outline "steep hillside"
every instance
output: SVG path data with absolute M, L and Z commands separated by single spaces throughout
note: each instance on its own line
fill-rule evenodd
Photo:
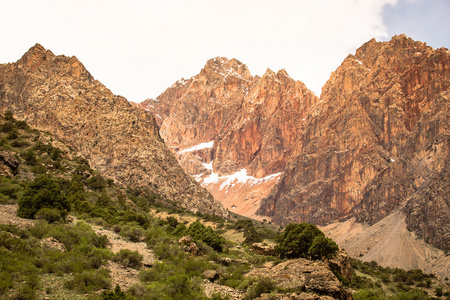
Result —
M 244 65 L 233 59 L 217 58 L 209 61 L 199 74 L 188 80 L 180 80 L 156 99 L 146 101 L 140 105 L 154 115 L 161 128 L 161 135 L 175 152 L 185 171 L 193 176 L 230 210 L 253 218 L 266 219 L 282 225 L 292 222 L 310 222 L 323 225 L 332 223 L 344 226 L 344 221 L 352 220 L 360 232 L 351 231 L 351 236 L 365 232 L 354 244 L 340 243 L 353 254 L 385 264 L 405 268 L 420 267 L 444 276 L 447 263 L 437 248 L 448 249 L 450 238 L 449 168 L 450 146 L 450 51 L 443 48 L 435 49 L 400 34 L 387 42 L 369 41 L 345 59 L 323 88 L 320 99 L 314 96 L 302 83 L 292 80 L 284 70 L 275 73 L 269 70 L 261 77 L 252 77 Z M 379 225 L 400 239 L 401 256 L 391 256 L 386 237 L 379 238 L 381 245 L 372 244 L 362 252 L 356 251 L 368 245 L 364 243 L 375 236 Z M 348 235 L 337 229 L 344 239 L 351 240 Z M 421 238 L 430 244 L 424 246 Z
M 185 171 L 192 175 L 230 210 L 245 215 L 255 217 L 254 213 L 259 206 L 260 199 L 266 196 L 281 174 L 287 159 L 293 151 L 295 138 L 303 132 L 307 110 L 318 101 L 317 97 L 300 82 L 292 79 L 284 69 L 275 73 L 268 69 L 262 77 L 257 76 L 253 77 L 247 67 L 237 60 L 218 57 L 208 61 L 199 74 L 188 80 L 179 80 L 156 99 L 150 99 L 138 105 L 153 114 L 161 127 L 160 134 L 167 144 L 177 155 Z
M 155 120 L 143 111 L 132 108 L 125 98 L 114 95 L 104 86 L 92 77 L 76 57 L 55 56 L 52 52 L 37 44 L 28 51 L 21 59 L 14 63 L 0 65 L 0 112 L 11 111 L 17 119 L 26 120 L 32 127 L 52 133 L 56 138 L 60 139 L 84 157 L 103 175 L 114 179 L 117 183 L 132 186 L 143 186 L 192 210 L 197 209 L 226 217 L 228 211 L 194 180 L 185 174 L 178 164 L 174 156 L 166 146 L 159 135 Z
M 442 187 L 448 190 L 445 169 L 450 157 L 450 91 L 450 51 L 443 48 L 436 50 L 401 34 L 388 42 L 370 41 L 357 50 L 355 55 L 349 55 L 323 88 L 320 102 L 309 110 L 304 132 L 298 137 L 296 151 L 289 161 L 280 180 L 269 196 L 263 200 L 258 212 L 273 217 L 276 223 L 285 224 L 291 222 L 308 221 L 318 224 L 326 224 L 334 220 L 355 216 L 358 222 L 376 223 L 388 215 L 404 201 L 408 200 L 406 221 L 411 229 L 417 231 L 435 246 L 443 248 L 449 243 L 450 221 L 450 200 L 437 191 Z

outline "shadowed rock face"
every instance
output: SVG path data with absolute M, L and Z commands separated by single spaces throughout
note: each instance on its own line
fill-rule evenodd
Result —
M 303 133 L 298 137 L 296 151 L 291 157 L 279 182 L 270 195 L 262 201 L 259 213 L 272 216 L 275 222 L 282 224 L 305 221 L 321 224 L 326 224 L 333 220 L 355 216 L 358 221 L 372 224 L 385 217 L 402 202 L 409 201 L 405 211 L 410 214 L 407 219 L 411 229 L 421 228 L 423 236 L 436 236 L 428 240 L 436 246 L 448 245 L 449 237 L 436 228 L 442 225 L 443 232 L 449 232 L 449 202 L 435 190 L 442 185 L 447 186 L 445 169 L 448 164 L 450 151 L 449 105 L 450 69 L 450 52 L 443 48 L 435 50 L 423 43 L 414 41 L 401 34 L 388 42 L 370 41 L 357 50 L 355 55 L 349 55 L 332 75 L 322 90 L 321 101 L 308 111 L 307 120 Z
M 196 209 L 224 216 L 228 214 L 221 204 L 214 200 L 208 192 L 183 172 L 174 156 L 160 138 L 154 118 L 139 109 L 132 108 L 125 98 L 114 95 L 104 86 L 92 77 L 76 57 L 57 56 L 40 45 L 35 45 L 22 58 L 15 63 L 0 65 L 0 110 L 3 114 L 6 110 L 11 110 L 16 118 L 25 120 L 32 126 L 40 130 L 48 131 L 72 147 L 84 157 L 105 176 L 115 179 L 117 183 L 132 186 L 144 186 L 190 209 Z

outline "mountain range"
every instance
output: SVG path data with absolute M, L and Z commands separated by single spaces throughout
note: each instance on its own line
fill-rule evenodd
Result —
M 269 70 L 262 76 L 251 76 L 247 67 L 236 59 L 216 58 L 209 60 L 199 74 L 189 79 L 181 79 L 155 99 L 149 99 L 138 105 L 154 116 L 161 129 L 161 136 L 176 155 L 186 172 L 192 175 L 231 211 L 283 225 L 293 222 L 310 222 L 324 226 L 340 222 L 353 222 L 370 227 L 392 215 L 401 216 L 392 230 L 405 226 L 405 232 L 440 249 L 448 249 L 450 237 L 449 164 L 449 123 L 450 51 L 444 48 L 436 50 L 422 43 L 399 34 L 387 42 L 368 41 L 343 61 L 324 86 L 320 97 L 315 96 L 302 82 L 293 80 L 284 69 L 276 72 Z M 354 246 L 349 251 L 355 255 L 373 257 L 369 252 L 375 245 L 358 252 L 362 245 Z M 385 250 L 374 256 L 378 261 L 394 261 L 386 256 Z M 409 262 L 407 268 L 423 267 L 414 256 Z M 436 257 L 443 257 L 443 252 L 435 255 L 429 255 L 427 265 L 434 264 Z
M 301 82 L 291 78 L 285 69 L 275 72 L 269 69 L 261 76 L 252 76 L 246 65 L 237 60 L 220 57 L 209 60 L 199 74 L 176 82 L 158 97 L 136 104 L 113 94 L 90 74 L 76 57 L 57 56 L 37 43 L 18 62 L 0 65 L 0 112 L 11 111 L 15 117 L 40 130 L 48 131 L 88 160 L 99 172 L 121 184 L 144 187 L 193 211 L 198 210 L 227 217 L 230 211 L 254 218 L 265 219 L 283 226 L 291 222 L 311 222 L 322 226 L 329 235 L 341 242 L 352 255 L 409 268 L 419 267 L 444 277 L 449 275 L 450 261 L 442 250 L 448 250 L 450 237 L 449 163 L 450 147 L 449 87 L 450 83 L 450 51 L 444 48 L 435 49 L 400 34 L 387 42 L 369 41 L 358 49 L 354 55 L 349 55 L 331 76 L 318 97 Z M 381 233 L 398 233 L 398 239 L 412 242 L 419 248 L 413 256 L 401 254 L 397 260 L 388 243 L 396 235 L 385 237 Z M 407 253 L 402 247 L 398 253 Z

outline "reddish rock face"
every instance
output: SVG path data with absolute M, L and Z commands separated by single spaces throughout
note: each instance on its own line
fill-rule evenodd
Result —
M 213 195 L 233 211 L 249 216 L 269 216 L 278 224 L 306 221 L 324 225 L 334 220 L 356 217 L 358 221 L 372 224 L 387 216 L 395 209 L 407 202 L 405 210 L 409 227 L 421 234 L 436 246 L 443 247 L 448 241 L 450 205 L 447 198 L 438 199 L 442 193 L 435 193 L 440 178 L 446 178 L 443 171 L 449 160 L 449 120 L 450 54 L 448 49 L 434 49 L 401 34 L 388 42 L 369 41 L 345 59 L 323 88 L 320 100 L 301 83 L 290 78 L 284 70 L 275 73 L 269 70 L 261 77 L 252 77 L 245 65 L 233 59 L 217 58 L 209 61 L 199 75 L 176 83 L 155 100 L 150 100 L 145 103 L 147 109 L 155 115 L 161 127 L 161 135 L 177 156 L 184 169 L 210 190 Z M 254 176 L 245 184 L 229 175 L 238 173 Z M 193 146 L 213 141 L 212 147 L 193 151 Z M 262 179 L 272 174 L 278 174 L 270 182 Z M 418 194 L 432 197 L 426 201 Z M 439 237 L 431 238 L 436 233 Z
M 11 110 L 16 118 L 26 120 L 32 127 L 49 132 L 69 145 L 80 154 L 88 159 L 91 165 L 100 171 L 103 175 L 114 179 L 120 184 L 146 187 L 173 201 L 179 202 L 183 206 L 189 209 L 202 210 L 227 217 L 228 212 L 204 189 L 181 169 L 176 160 L 159 135 L 155 119 L 141 110 L 132 108 L 125 98 L 113 95 L 106 87 L 92 77 L 76 57 L 57 56 L 40 45 L 33 46 L 17 63 L 0 65 L 0 112 Z
M 370 41 L 357 50 L 355 56 L 349 55 L 332 75 L 322 90 L 321 101 L 309 111 L 304 131 L 297 141 L 296 153 L 292 155 L 280 181 L 269 196 L 263 200 L 259 213 L 272 216 L 277 223 L 308 221 L 323 225 L 334 219 L 356 216 L 359 221 L 372 224 L 382 219 L 402 203 L 409 200 L 408 207 L 424 207 L 425 203 L 417 204 L 417 191 L 429 188 L 430 180 L 448 164 L 450 151 L 449 143 L 450 131 L 449 122 L 450 52 L 443 48 L 435 50 L 430 47 L 401 35 L 388 42 Z M 440 209 L 429 209 L 427 218 L 440 219 L 439 224 L 450 224 L 448 198 L 446 202 L 439 201 Z M 412 228 L 418 228 L 419 217 L 414 219 Z M 431 205 L 437 201 L 427 201 Z M 442 245 L 442 240 L 434 245 Z M 447 233 L 450 228 L 444 225 Z
M 262 77 L 253 77 L 246 66 L 235 59 L 230 60 L 219 57 L 208 61 L 199 74 L 188 80 L 182 80 L 177 82 L 156 99 L 146 101 L 139 106 L 153 114 L 161 127 L 160 132 L 167 145 L 176 153 L 185 171 L 194 176 L 209 189 L 211 193 L 231 210 L 255 217 L 254 212 L 259 206 L 259 200 L 267 194 L 276 181 L 265 177 L 281 172 L 284 168 L 286 160 L 293 150 L 294 140 L 302 131 L 307 110 L 318 101 L 317 97 L 306 88 L 304 84 L 289 77 L 285 69 L 275 73 L 269 69 Z M 224 189 L 222 183 L 227 180 L 224 176 L 229 176 L 244 169 L 247 171 L 247 178 L 252 184 L 235 181 Z M 241 202 L 251 194 L 257 194 L 258 198 L 250 206 L 239 202 L 235 195 L 240 195 Z M 213 142 L 211 147 L 193 151 L 189 150 L 192 146 Z M 212 172 L 223 179 L 218 180 L 219 184 L 210 180 Z M 264 192 L 257 186 L 264 182 Z M 208 168 L 203 165 L 211 164 Z

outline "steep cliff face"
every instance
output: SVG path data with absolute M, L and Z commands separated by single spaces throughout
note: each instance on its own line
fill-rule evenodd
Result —
M 0 112 L 11 110 L 16 118 L 26 120 L 32 127 L 49 132 L 69 145 L 89 160 L 89 162 L 105 176 L 115 179 L 118 183 L 133 186 L 145 186 L 186 207 L 225 216 L 228 212 L 213 197 L 194 180 L 185 174 L 178 164 L 176 159 L 160 138 L 154 118 L 139 109 L 132 108 L 125 98 L 113 95 L 106 87 L 92 77 L 76 57 L 55 56 L 52 52 L 37 44 L 15 63 L 0 65 Z
M 280 180 L 269 196 L 262 201 L 259 213 L 272 216 L 277 223 L 309 221 L 318 224 L 326 224 L 333 220 L 355 216 L 359 222 L 374 223 L 384 218 L 404 201 L 408 201 L 407 211 L 411 213 L 407 221 L 412 229 L 424 228 L 422 235 L 432 232 L 438 234 L 437 225 L 450 224 L 448 199 L 439 199 L 439 195 L 425 201 L 419 192 L 427 194 L 428 189 L 434 190 L 433 183 L 446 174 L 442 173 L 449 160 L 450 148 L 449 108 L 450 66 L 450 51 L 443 48 L 436 50 L 401 34 L 388 42 L 370 41 L 357 50 L 355 55 L 349 55 L 332 75 L 322 90 L 321 100 L 308 111 L 307 122 L 302 134 L 298 137 L 296 151 L 289 161 Z M 442 240 L 431 240 L 437 247 L 449 242 L 448 236 Z M 426 216 L 414 217 L 413 208 L 418 213 L 421 208 Z M 443 231 L 449 232 L 448 225 L 443 225 Z
M 269 70 L 261 77 L 257 76 L 253 77 L 246 66 L 237 60 L 218 57 L 208 61 L 199 74 L 188 80 L 178 81 L 156 99 L 146 101 L 138 105 L 153 114 L 161 126 L 160 133 L 167 144 L 176 154 L 185 171 L 192 175 L 208 189 L 231 210 L 246 215 L 255 217 L 254 212 L 259 206 L 260 199 L 266 196 L 284 168 L 287 159 L 293 150 L 294 140 L 303 130 L 306 111 L 319 100 L 304 84 L 289 77 L 285 70 L 281 70 L 276 73 Z

